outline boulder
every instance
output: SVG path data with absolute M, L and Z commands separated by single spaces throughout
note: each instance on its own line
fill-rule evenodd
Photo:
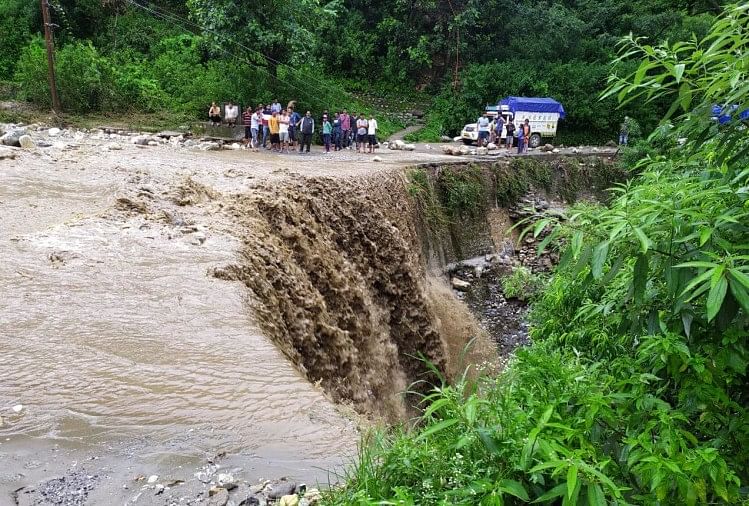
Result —
M 466 291 L 471 287 L 470 283 L 459 278 L 455 277 L 454 276 L 451 280 L 451 285 L 453 289 L 460 291 Z
M 485 147 L 490 151 L 498 149 L 497 145 L 494 143 L 490 143 Z
M 57 136 L 61 133 L 61 129 L 56 127 L 52 127 L 54 128 L 50 128 L 47 132 L 49 136 L 53 137 Z
M 209 490 L 209 497 L 208 506 L 226 506 L 229 501 L 229 492 L 224 488 L 214 487 Z
M 415 145 L 413 144 L 405 144 L 402 146 L 402 150 L 409 151 L 414 151 L 415 149 Z
M 479 155 L 483 156 L 484 155 L 488 155 L 489 149 L 486 147 L 478 147 L 476 150 L 476 154 Z
M 0 139 L 0 142 L 2 145 L 14 147 L 21 147 L 20 141 L 20 137 L 26 135 L 25 129 L 16 129 L 7 131 Z
M 131 142 L 136 145 L 141 145 L 145 146 L 148 145 L 150 139 L 149 136 L 143 135 L 139 135 L 141 136 L 136 136 L 131 139 Z
M 372 158 L 372 161 L 375 162 L 381 162 L 382 160 L 382 158 L 378 156 L 376 156 Z
M 458 148 L 458 153 L 461 155 L 468 155 L 471 153 L 471 149 L 467 146 L 465 145 L 463 145 Z
M 557 148 L 553 148 L 552 151 L 552 153 L 560 153 L 560 150 Z
M 304 495 L 304 499 L 310 506 L 314 506 L 318 504 L 322 500 L 322 496 L 319 490 L 315 488 L 311 488 L 306 491 Z
M 287 495 L 282 497 L 278 504 L 278 506 L 299 506 L 299 497 L 295 494 L 290 494 L 292 495 Z
M 282 498 L 282 497 L 294 494 L 296 487 L 296 483 L 293 481 L 281 480 L 271 483 L 267 489 L 267 494 L 268 498 L 277 500 Z
M 399 150 L 403 149 L 406 144 L 404 141 L 400 140 L 396 140 L 388 145 L 391 150 Z
M 158 142 L 153 140 L 149 140 L 147 144 L 149 146 L 158 146 Z
M 542 151 L 547 152 L 551 152 L 554 148 L 552 144 L 546 144 L 542 147 Z
M 442 145 L 441 148 L 444 154 L 451 155 L 455 154 L 454 153 L 453 147 L 449 145 Z
M 233 143 L 230 145 L 230 149 L 235 150 L 239 150 L 241 147 L 239 143 Z
M 18 138 L 20 146 L 24 149 L 31 149 L 35 147 L 35 143 L 32 138 L 28 135 L 23 135 Z

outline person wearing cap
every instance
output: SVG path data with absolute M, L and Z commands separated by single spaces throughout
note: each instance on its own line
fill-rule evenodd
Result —
M 322 129 L 323 141 L 325 148 L 325 152 L 328 153 L 330 152 L 331 141 L 332 129 L 332 125 L 330 122 L 327 114 L 323 114 Z

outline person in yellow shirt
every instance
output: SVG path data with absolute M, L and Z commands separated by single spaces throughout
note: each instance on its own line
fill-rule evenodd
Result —
M 278 116 L 278 112 L 273 111 L 271 117 L 269 120 L 269 128 L 271 140 L 271 149 L 275 151 L 280 151 L 280 120 Z

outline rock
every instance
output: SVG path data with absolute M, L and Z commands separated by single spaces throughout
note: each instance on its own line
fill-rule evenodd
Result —
M 498 149 L 497 145 L 494 143 L 490 143 L 485 147 L 490 151 Z
M 196 245 L 201 245 L 205 242 L 206 238 L 205 234 L 199 231 L 192 235 L 192 237 L 191 244 Z
M 552 153 L 560 153 L 560 150 L 558 148 L 554 148 L 552 151 Z
M 47 132 L 49 136 L 53 137 L 58 136 L 61 132 L 60 128 L 52 127 L 54 128 L 50 128 Z
M 157 141 L 151 140 L 147 142 L 148 147 L 149 146 L 158 146 L 159 143 Z
M 35 144 L 32 138 L 28 135 L 21 135 L 18 140 L 21 148 L 26 149 L 31 149 L 35 147 Z
M 571 150 L 573 154 L 575 154 L 579 153 L 579 149 L 577 148 L 572 148 L 572 150 Z
M 107 146 L 107 149 L 111 151 L 112 150 L 121 150 L 123 149 L 121 145 L 114 143 Z
M 311 488 L 306 491 L 303 499 L 307 501 L 307 503 L 311 506 L 317 505 L 322 499 L 322 496 L 319 490 L 315 488 Z
M 405 142 L 401 140 L 394 140 L 396 141 L 390 143 L 389 145 L 389 149 L 394 150 L 401 150 L 405 146 Z
M 468 155 L 471 153 L 471 149 L 467 146 L 465 145 L 463 145 L 458 148 L 458 153 L 463 156 Z
M 462 291 L 467 291 L 470 287 L 471 286 L 469 282 L 463 280 L 456 277 L 451 278 L 451 285 L 455 290 Z
M 250 488 L 251 493 L 256 494 L 260 493 L 268 484 L 268 482 L 264 482 L 266 483 L 249 486 L 251 487 Z
M 443 135 L 443 136 L 440 137 L 440 142 L 451 142 L 453 139 L 448 136 Z
M 172 131 L 163 131 L 156 134 L 157 137 L 169 139 L 173 137 L 178 137 L 182 135 L 180 132 Z
M 404 144 L 402 148 L 403 150 L 408 151 L 414 151 L 415 149 L 415 145 L 413 144 Z
M 476 150 L 476 154 L 479 155 L 484 156 L 482 155 L 487 155 L 489 150 L 488 149 L 487 147 L 478 147 Z
M 542 151 L 547 152 L 551 152 L 554 148 L 552 144 L 546 144 L 542 147 Z
M 21 404 L 17 404 L 12 407 L 12 411 L 16 413 L 20 413 L 23 409 L 25 407 Z
M 209 491 L 209 497 L 208 506 L 226 506 L 229 501 L 229 492 L 224 488 L 216 487 L 212 487 Z
M 267 496 L 271 499 L 279 499 L 285 496 L 293 494 L 296 488 L 296 483 L 292 481 L 281 480 L 276 482 L 272 483 L 268 489 Z
M 230 146 L 230 149 L 235 150 L 239 150 L 241 148 L 240 144 L 236 143 L 232 143 Z
M 260 505 L 260 501 L 257 497 L 251 496 L 246 498 L 239 502 L 237 506 L 258 506 Z
M 219 144 L 215 142 L 206 142 L 200 145 L 200 149 L 204 151 L 209 151 L 220 150 L 221 148 L 220 144 Z
M 136 136 L 131 139 L 131 142 L 136 145 L 141 145 L 145 146 L 148 145 L 149 140 L 150 140 L 148 136 Z
M 226 473 L 220 473 L 217 478 L 218 485 L 230 490 L 237 487 L 237 485 L 233 475 Z
M 460 142 L 462 140 L 461 136 L 457 136 L 453 138 L 453 141 L 456 142 Z
M 155 484 L 158 480 L 158 475 L 150 475 L 147 481 L 148 484 Z
M 0 146 L 0 160 L 10 159 L 9 160 L 15 159 L 17 152 L 12 148 L 8 147 Z
M 286 495 L 282 497 L 278 504 L 278 506 L 299 506 L 299 498 L 296 494 L 292 494 L 290 495 Z
M 382 162 L 382 158 L 378 156 L 376 156 L 372 158 L 372 161 L 375 162 Z
M 617 147 L 617 143 L 615 141 L 611 140 L 607 141 L 609 142 L 606 142 L 605 146 L 608 147 L 616 148 Z
M 5 133 L 0 139 L 0 143 L 6 146 L 15 147 L 21 147 L 20 141 L 20 137 L 24 136 L 26 133 L 24 129 L 18 129 L 16 130 L 11 130 Z

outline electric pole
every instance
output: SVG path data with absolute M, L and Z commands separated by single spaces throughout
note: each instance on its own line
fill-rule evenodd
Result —
M 54 66 L 54 52 L 51 28 L 51 22 L 49 12 L 49 7 L 48 0 L 40 0 L 44 26 L 48 65 L 48 80 L 51 92 L 53 109 L 58 114 L 62 112 L 62 110 L 57 90 Z

